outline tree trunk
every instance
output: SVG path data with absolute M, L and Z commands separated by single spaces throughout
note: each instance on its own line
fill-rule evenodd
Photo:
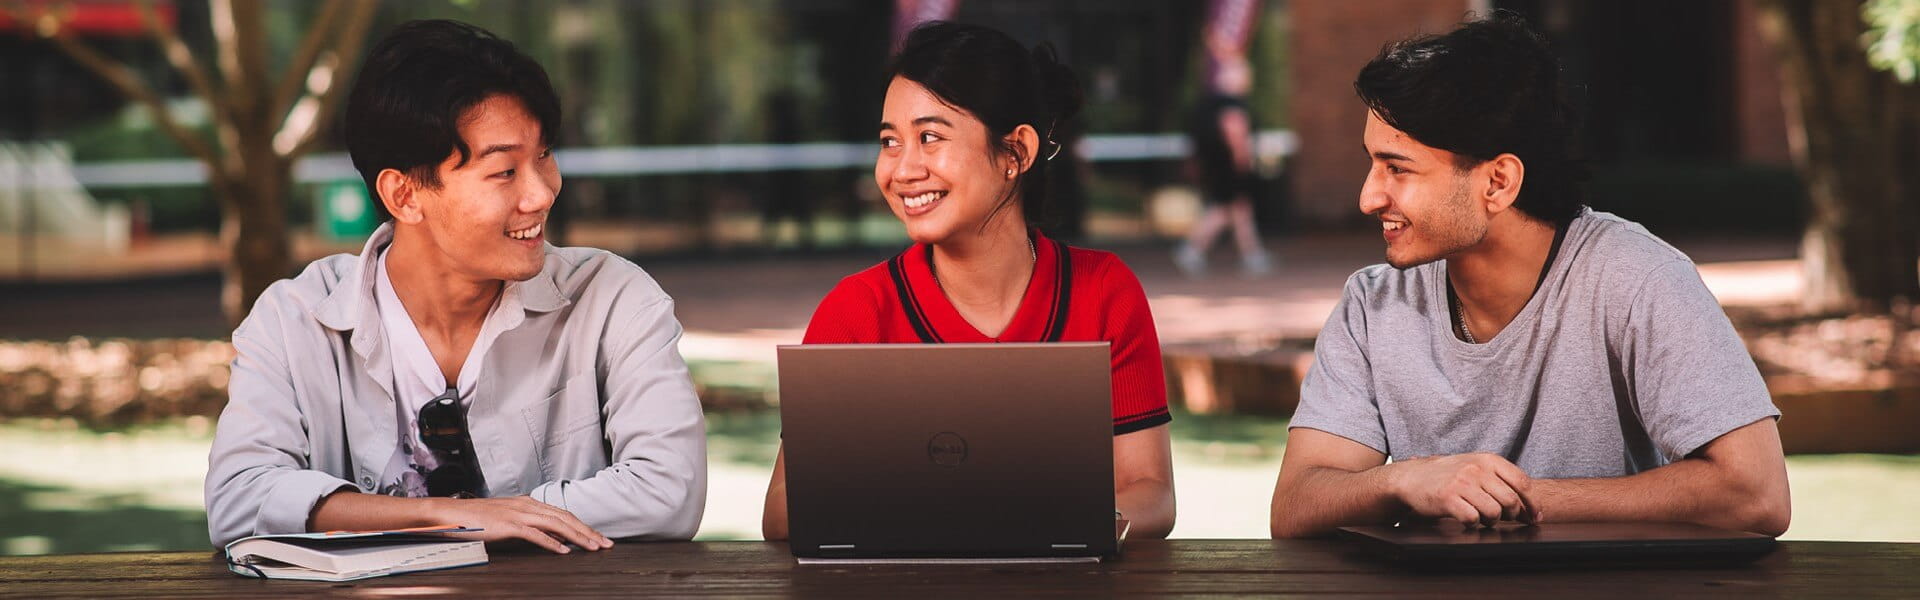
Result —
M 285 200 L 291 180 L 290 162 L 275 158 L 266 164 L 250 165 L 240 177 L 216 181 L 213 187 L 222 206 L 221 241 L 229 259 L 223 262 L 222 310 L 235 327 L 250 311 L 255 301 L 270 284 L 289 275 L 290 251 Z
M 1802 308 L 1818 313 L 1855 311 L 1884 312 L 1898 304 L 1920 299 L 1920 235 L 1916 235 L 1917 160 L 1913 111 L 1919 110 L 1912 90 L 1868 64 L 1861 42 L 1865 29 L 1860 2 L 1813 0 L 1771 0 L 1764 5 L 1765 24 L 1781 52 L 1789 109 L 1798 117 L 1794 157 L 1806 182 L 1812 211 L 1801 243 L 1805 286 Z

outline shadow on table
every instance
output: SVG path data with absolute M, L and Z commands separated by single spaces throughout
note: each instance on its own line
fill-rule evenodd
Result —
M 157 508 L 149 506 L 137 495 L 107 495 L 0 479 L 0 555 L 25 555 L 123 551 L 178 550 L 201 550 L 209 548 L 206 517 L 204 511 Z

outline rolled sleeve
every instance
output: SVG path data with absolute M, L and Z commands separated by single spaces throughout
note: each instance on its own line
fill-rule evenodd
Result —
M 311 469 L 309 424 L 296 399 L 291 373 L 277 345 L 283 344 L 279 326 L 273 322 L 273 301 L 266 298 L 233 337 L 236 355 L 232 365 L 228 404 L 223 409 L 209 454 L 208 472 L 204 488 L 210 540 L 217 548 L 245 536 L 306 532 L 311 510 L 320 498 L 338 489 L 354 487 L 352 483 L 328 473 Z

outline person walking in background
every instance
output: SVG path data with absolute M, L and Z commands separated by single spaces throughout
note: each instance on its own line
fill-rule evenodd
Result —
M 843 279 L 819 304 L 803 337 L 806 344 L 1105 341 L 1110 343 L 1115 507 L 1132 525 L 1130 537 L 1163 538 L 1174 528 L 1175 511 L 1166 387 L 1157 335 L 1143 289 L 1134 273 L 1112 253 L 1071 247 L 1042 235 L 1033 222 L 1042 214 L 1051 159 L 1061 152 L 1053 132 L 1079 112 L 1082 98 L 1073 74 L 1045 44 L 1030 50 L 1003 32 L 975 25 L 935 22 L 913 30 L 892 67 L 877 135 L 879 146 L 874 175 L 885 201 L 915 244 L 894 258 Z M 788 529 L 784 451 L 777 457 L 766 499 L 762 531 L 769 540 L 786 539 Z M 897 364 L 886 369 L 938 369 L 941 365 Z
M 1208 250 L 1216 236 L 1231 227 L 1244 273 L 1251 275 L 1267 274 L 1273 267 L 1256 229 L 1253 199 L 1258 181 L 1255 169 L 1253 119 L 1245 98 L 1251 91 L 1253 73 L 1245 55 L 1246 40 L 1258 5 L 1250 0 L 1216 0 L 1210 5 L 1208 25 L 1204 38 L 1208 57 L 1207 93 L 1194 108 L 1187 127 L 1193 150 L 1192 158 L 1205 209 L 1187 237 L 1174 251 L 1174 263 L 1190 277 L 1205 274 Z

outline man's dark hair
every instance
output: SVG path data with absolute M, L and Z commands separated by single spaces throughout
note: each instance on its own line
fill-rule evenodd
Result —
M 1561 76 L 1561 66 L 1545 41 L 1512 12 L 1498 11 L 1492 18 L 1465 22 L 1451 33 L 1415 37 L 1389 44 L 1361 70 L 1354 84 L 1360 98 L 1382 121 L 1427 146 L 1455 153 L 1457 170 L 1469 169 L 1506 152 L 1516 155 L 1525 166 L 1524 181 L 1514 206 L 1533 218 L 1564 225 L 1579 215 L 1586 202 L 1580 185 L 1588 175 L 1575 150 L 1576 123 Z
M 472 151 L 459 134 L 460 119 L 469 109 L 493 95 L 516 96 L 540 123 L 542 142 L 551 146 L 560 127 L 560 103 L 543 67 L 508 42 L 477 26 L 450 20 L 418 20 L 399 25 L 371 49 L 351 91 L 344 114 L 344 135 L 351 161 L 363 177 L 382 220 L 391 218 L 378 194 L 376 178 L 384 169 L 396 169 L 429 188 L 440 186 L 436 167 L 452 153 L 460 155 L 456 166 L 465 166 Z
M 1052 45 L 1044 42 L 1030 49 L 1004 32 L 978 25 L 935 21 L 916 26 L 907 36 L 900 51 L 887 70 L 888 79 L 898 76 L 919 84 L 947 105 L 970 114 L 985 124 L 989 144 L 997 143 L 1023 123 L 1034 128 L 1040 138 L 1038 157 L 1018 156 L 1025 151 L 1010 145 L 1000 150 L 1032 162 L 1031 167 L 1017 176 L 1016 185 L 1027 223 L 1036 225 L 1045 221 L 1048 159 L 1065 130 L 1060 127 L 1074 117 L 1082 106 L 1082 93 L 1072 70 L 1059 61 Z M 995 214 L 1013 201 L 1011 194 L 994 209 Z

